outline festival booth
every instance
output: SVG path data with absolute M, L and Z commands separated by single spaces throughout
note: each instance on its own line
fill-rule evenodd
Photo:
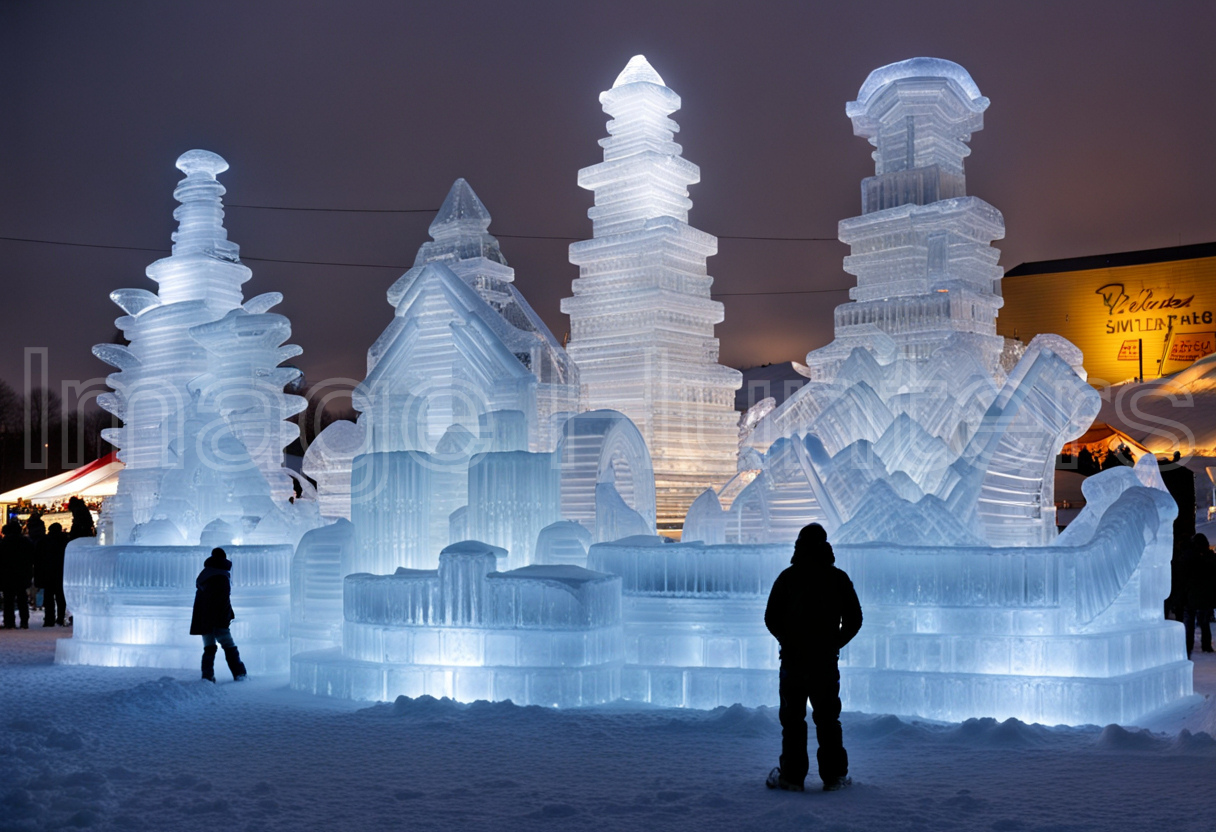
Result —
M 88 504 L 96 522 L 101 501 L 116 493 L 119 472 L 124 468 L 115 451 L 83 466 L 0 494 L 0 505 L 6 519 L 14 516 L 23 521 L 30 511 L 18 507 L 33 505 L 40 507 L 45 524 L 60 522 L 66 529 L 70 527 L 71 520 L 66 508 L 67 501 L 72 497 L 80 497 Z

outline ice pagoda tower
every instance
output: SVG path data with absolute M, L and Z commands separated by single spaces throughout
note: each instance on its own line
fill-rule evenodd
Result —
M 989 244 L 1005 235 L 1001 212 L 980 198 L 966 196 L 964 163 L 971 134 L 983 127 L 983 114 L 989 104 L 964 68 L 947 60 L 918 57 L 873 71 L 846 111 L 856 132 L 875 146 L 876 175 L 862 181 L 862 215 L 841 221 L 838 238 L 853 249 L 843 268 L 857 277 L 857 286 L 849 291 L 852 301 L 835 309 L 835 342 L 807 356 L 812 379 L 829 381 L 855 346 L 873 346 L 876 328 L 892 339 L 900 357 L 916 360 L 926 358 L 959 332 L 985 368 L 998 377 L 1004 340 L 995 332 L 995 319 L 1001 306 L 999 252 Z
M 123 427 L 106 430 L 105 438 L 117 447 L 124 465 L 117 494 L 107 504 L 112 543 L 132 542 L 132 533 L 147 542 L 178 543 L 172 534 L 158 536 L 149 522 L 164 519 L 178 528 L 184 543 L 197 543 L 202 527 L 217 517 L 254 519 L 268 516 L 293 493 L 290 475 L 283 465 L 283 449 L 298 435 L 298 427 L 285 419 L 305 408 L 304 399 L 282 392 L 300 371 L 277 365 L 301 352 L 299 346 L 282 344 L 290 336 L 290 321 L 267 311 L 283 299 L 276 291 L 243 302 L 242 287 L 252 274 L 239 260 L 239 247 L 227 239 L 221 198 L 225 190 L 215 177 L 229 167 L 223 158 L 206 150 L 191 150 L 175 163 L 186 175 L 173 194 L 181 204 L 173 213 L 179 224 L 171 255 L 148 266 L 147 275 L 160 286 L 157 295 L 144 289 L 117 289 L 110 297 L 127 313 L 116 321 L 131 345 L 98 344 L 93 353 L 121 371 L 108 377 L 114 391 L 99 398 L 100 405 L 123 420 Z M 161 532 L 173 530 L 161 523 Z
M 717 239 L 688 225 L 688 186 L 700 180 L 699 168 L 681 157 L 682 148 L 672 139 L 679 126 L 668 117 L 682 102 L 641 55 L 632 58 L 610 89 L 599 96 L 605 112 L 610 115 L 603 162 L 579 171 L 579 186 L 595 192 L 595 204 L 588 213 L 593 222 L 593 239 L 572 244 L 569 258 L 581 270 L 561 308 L 571 319 L 571 336 L 567 349 L 581 373 L 581 409 L 611 408 L 623 412 L 635 422 L 646 441 L 653 459 L 659 529 L 678 529 L 690 504 L 706 487 L 720 486 L 736 472 L 738 417 L 733 408 L 734 392 L 741 386 L 741 374 L 717 363 L 718 345 L 713 326 L 723 320 L 723 305 L 710 299 L 711 277 L 706 273 L 706 258 L 716 253 Z
M 125 314 L 116 321 L 130 345 L 102 344 L 93 353 L 119 370 L 107 377 L 113 392 L 100 397 L 99 404 L 122 420 L 124 426 L 104 432 L 125 463 L 115 496 L 105 503 L 97 538 L 78 538 L 67 547 L 64 565 L 64 588 L 76 622 L 72 637 L 56 644 L 57 663 L 180 668 L 198 667 L 198 638 L 190 634 L 195 577 L 214 546 L 223 546 L 233 564 L 231 603 L 237 617 L 231 628 L 250 673 L 282 672 L 288 668 L 289 568 L 296 541 L 321 519 L 313 499 L 290 501 L 293 477 L 283 465 L 283 448 L 299 434 L 297 426 L 285 420 L 305 407 L 303 398 L 283 392 L 300 371 L 278 365 L 301 350 L 285 343 L 291 332 L 288 318 L 267 311 L 283 299 L 274 291 L 244 301 L 241 287 L 251 276 L 223 227 L 222 187 L 215 177 L 229 166 L 215 153 L 193 149 L 176 160 L 185 177 L 175 189 L 177 227 L 171 256 L 156 261 L 146 271 L 159 290 L 123 289 L 110 294 Z M 313 496 L 307 483 L 301 485 L 305 498 Z

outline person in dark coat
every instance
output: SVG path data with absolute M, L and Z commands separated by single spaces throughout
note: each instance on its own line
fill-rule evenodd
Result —
M 43 561 L 44 621 L 43 626 L 66 626 L 65 621 L 67 613 L 66 600 L 63 584 L 65 552 L 69 537 L 59 523 L 52 523 L 48 531 L 44 542 L 45 550 Z
M 21 629 L 28 629 L 29 611 L 28 600 L 28 590 L 31 584 L 33 569 L 33 545 L 23 533 L 19 521 L 12 520 L 4 525 L 0 542 L 0 588 L 4 592 L 3 613 L 3 628 L 8 629 L 16 628 L 19 615 Z
M 778 767 L 770 772 L 766 786 L 802 792 L 808 768 L 806 706 L 809 698 L 818 741 L 817 763 L 824 790 L 829 792 L 849 785 L 847 753 L 843 745 L 839 691 L 839 652 L 861 629 L 863 612 L 851 581 L 845 572 L 834 566 L 835 556 L 822 526 L 813 523 L 800 530 L 790 566 L 781 573 L 772 586 L 765 614 L 765 625 L 780 644 L 779 719 L 782 726 L 782 751 Z
M 29 605 L 32 612 L 38 609 L 38 591 L 44 589 L 45 577 L 44 561 L 46 552 L 46 526 L 41 517 L 35 514 L 26 521 L 25 530 L 33 548 L 33 557 L 32 570 L 33 584 L 29 591 Z
M 87 536 L 95 536 L 96 532 L 92 515 L 84 501 L 79 497 L 71 497 L 68 502 L 68 507 L 72 517 L 72 523 L 69 534 L 71 540 Z
M 1204 534 L 1195 534 L 1191 541 L 1190 551 L 1184 561 L 1186 607 L 1183 621 L 1186 634 L 1186 648 L 1188 659 L 1193 651 L 1195 626 L 1198 622 L 1201 636 L 1201 649 L 1205 652 L 1213 652 L 1213 647 L 1210 621 L 1216 604 L 1216 555 L 1210 547 L 1208 539 Z
M 202 662 L 202 678 L 215 683 L 214 664 L 218 644 L 223 648 L 228 666 L 235 681 L 246 677 L 246 670 L 230 632 L 230 622 L 235 618 L 230 601 L 232 565 L 222 548 L 215 548 L 205 561 L 203 569 L 196 578 L 196 594 L 193 607 L 190 634 L 202 636 L 204 647 Z

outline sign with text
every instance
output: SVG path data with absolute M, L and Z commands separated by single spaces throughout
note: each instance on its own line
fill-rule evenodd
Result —
M 1118 360 L 1123 361 L 1135 361 L 1139 360 L 1140 354 L 1140 339 L 1128 339 L 1123 342 L 1118 354 Z
M 1176 333 L 1172 336 L 1167 358 L 1167 361 L 1176 362 L 1192 362 L 1216 351 L 1216 332 L 1191 332 L 1189 333 Z

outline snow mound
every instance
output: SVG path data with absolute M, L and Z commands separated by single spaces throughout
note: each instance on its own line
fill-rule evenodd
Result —
M 1132 731 L 1115 724 L 1110 724 L 1103 729 L 1096 742 L 1098 747 L 1110 750 L 1123 751 L 1151 751 L 1162 750 L 1167 744 L 1166 740 L 1153 734 L 1146 729 Z
M 1046 739 L 1050 729 L 1038 724 L 1030 725 L 1013 718 L 1000 722 L 992 718 L 968 719 L 947 732 L 950 739 L 958 740 L 973 746 L 983 747 L 1006 748 L 1042 744 Z
M 763 737 L 781 733 L 774 708 L 763 707 L 750 709 L 740 704 L 736 704 L 729 707 L 720 707 L 711 712 L 711 716 L 706 726 L 719 733 L 754 737 Z
M 215 684 L 196 681 L 185 682 L 166 676 L 153 681 L 145 682 L 127 690 L 117 691 L 108 695 L 108 700 L 115 706 L 124 710 L 133 710 L 144 714 L 157 711 L 173 711 L 186 706 L 214 701 L 220 696 Z

